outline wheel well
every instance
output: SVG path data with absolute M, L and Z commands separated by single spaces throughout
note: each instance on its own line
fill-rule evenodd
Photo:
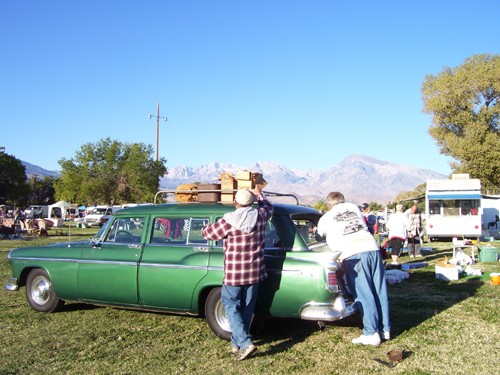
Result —
M 39 267 L 28 267 L 24 269 L 23 269 L 19 277 L 18 281 L 18 285 L 19 287 L 26 286 L 27 277 L 31 271 L 38 268 Z
M 205 307 L 208 296 L 212 290 L 220 286 L 214 285 L 216 286 L 208 286 L 203 289 L 200 293 L 198 300 L 198 308 L 199 316 L 204 318 L 205 316 Z

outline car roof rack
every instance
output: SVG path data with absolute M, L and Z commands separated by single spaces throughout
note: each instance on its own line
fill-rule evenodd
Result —
M 188 194 L 197 195 L 200 193 L 222 193 L 229 194 L 237 192 L 238 189 L 229 190 L 227 189 L 219 189 L 207 190 L 203 189 L 181 190 L 175 190 L 160 190 L 155 194 L 154 201 L 155 205 L 160 203 L 158 201 L 160 196 L 162 196 L 164 201 L 167 201 L 169 196 L 175 196 L 175 194 Z M 266 197 L 290 197 L 294 199 L 296 205 L 300 205 L 299 198 L 295 194 L 289 193 L 281 193 L 277 192 L 263 191 Z M 222 203 L 220 200 L 213 203 Z M 198 202 L 194 201 L 193 204 Z

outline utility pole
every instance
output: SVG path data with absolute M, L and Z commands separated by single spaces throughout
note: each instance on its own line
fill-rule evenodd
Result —
M 156 116 L 149 114 L 149 119 L 153 118 L 154 116 L 156 119 L 156 161 L 160 160 L 159 159 L 159 120 L 162 119 L 164 119 L 166 123 L 167 121 L 167 117 L 163 116 L 160 116 L 160 106 L 158 102 L 157 105 L 157 112 Z

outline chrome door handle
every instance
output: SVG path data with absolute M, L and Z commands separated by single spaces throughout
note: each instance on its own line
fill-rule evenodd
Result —
M 196 251 L 203 252 L 207 252 L 209 251 L 209 247 L 193 247 L 193 250 Z

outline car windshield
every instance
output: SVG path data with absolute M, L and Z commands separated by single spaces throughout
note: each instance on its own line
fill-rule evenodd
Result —
M 90 238 L 90 241 L 93 242 L 101 242 L 103 239 L 103 235 L 107 230 L 107 229 L 111 222 L 111 220 L 108 220 L 101 228 L 96 234 L 95 236 Z
M 102 215 L 106 214 L 106 212 L 107 208 L 94 208 L 91 212 L 91 214 L 97 214 Z

